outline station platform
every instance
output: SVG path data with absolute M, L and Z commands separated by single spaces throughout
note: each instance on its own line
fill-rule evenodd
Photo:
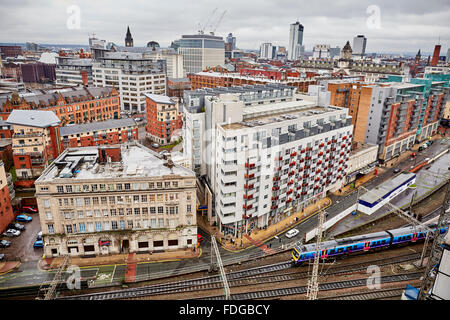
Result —
M 385 172 L 385 168 L 376 167 L 377 173 L 376 175 L 374 170 L 359 178 L 354 181 L 354 187 L 352 187 L 352 183 L 350 183 L 339 190 L 331 193 L 336 196 L 346 196 L 356 191 L 358 187 L 370 181 L 379 175 Z
M 112 254 L 108 255 L 91 257 L 87 258 L 74 256 L 70 258 L 70 264 L 75 265 L 81 268 L 84 268 L 96 266 L 119 265 L 126 265 L 132 268 L 137 264 L 142 263 L 156 263 L 172 261 L 177 261 L 183 259 L 189 259 L 198 258 L 201 256 L 202 252 L 200 248 L 189 249 L 152 253 L 135 253 Z M 39 262 L 39 268 L 42 270 L 49 270 L 58 268 L 64 262 L 64 257 L 50 258 L 43 257 Z
M 224 249 L 231 252 L 238 252 L 256 246 L 269 253 L 271 249 L 264 245 L 265 241 L 269 240 L 311 217 L 319 212 L 319 204 L 321 209 L 324 209 L 330 206 L 332 202 L 330 198 L 326 197 L 307 207 L 302 211 L 297 212 L 282 220 L 277 223 L 267 227 L 266 229 L 253 229 L 250 234 L 246 234 L 238 238 L 228 238 L 224 239 L 220 233 L 218 227 L 210 226 L 205 216 L 199 217 L 197 221 L 198 226 L 210 234 L 215 235 L 222 247 Z

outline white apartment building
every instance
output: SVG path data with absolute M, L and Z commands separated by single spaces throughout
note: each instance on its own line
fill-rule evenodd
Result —
M 187 168 L 180 166 L 137 143 L 118 145 L 67 149 L 49 166 L 35 182 L 37 203 L 43 235 L 45 256 L 50 257 L 69 254 L 75 256 L 108 254 L 132 252 L 149 252 L 157 250 L 174 250 L 194 247 L 197 242 L 196 209 L 196 185 L 195 174 Z
M 179 46 L 177 50 L 183 57 L 184 68 L 187 74 L 200 72 L 206 69 L 206 67 L 215 67 L 225 63 L 225 44 L 223 38 L 217 36 L 202 34 L 198 34 L 196 35 L 182 35 L 182 38 L 178 42 Z
M 121 107 L 122 112 L 128 114 L 145 112 L 146 106 L 144 93 L 166 95 L 166 74 L 164 61 L 154 61 L 148 58 L 144 58 L 142 53 L 126 52 L 105 52 L 103 57 L 98 59 L 93 64 L 93 76 L 94 86 L 114 86 L 119 92 Z
M 367 38 L 363 35 L 357 35 L 353 40 L 353 54 L 356 55 L 361 55 L 361 56 L 365 55 L 366 48 L 367 42 Z
M 327 191 L 339 189 L 345 181 L 345 170 L 351 147 L 353 126 L 347 109 L 331 106 L 319 106 L 316 102 L 317 98 L 293 93 L 293 89 L 271 86 L 240 87 L 242 92 L 217 94 L 205 96 L 205 122 L 201 153 L 209 156 L 200 164 L 200 172 L 206 172 L 206 180 L 214 195 L 214 210 L 212 218 L 219 226 L 222 233 L 238 236 L 256 227 L 264 227 L 275 223 L 319 199 L 325 196 Z M 196 149 L 184 150 L 188 153 Z
M 272 59 L 274 58 L 273 54 L 274 52 L 273 48 L 272 43 L 262 43 L 260 47 L 260 58 L 263 59 Z
M 183 61 L 183 55 L 177 52 L 172 48 L 156 48 L 156 50 L 147 51 L 143 53 L 143 57 L 155 60 L 165 60 L 167 68 L 167 78 L 186 78 L 186 72 L 184 68 Z
M 303 34 L 304 28 L 302 24 L 300 24 L 297 20 L 297 22 L 290 25 L 289 41 L 288 54 L 288 60 L 297 60 L 301 55 L 302 57 L 302 48 L 304 52 L 303 41 Z

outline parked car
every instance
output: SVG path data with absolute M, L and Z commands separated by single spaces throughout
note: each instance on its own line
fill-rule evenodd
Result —
M 430 140 L 426 142 L 427 146 L 431 146 L 433 144 L 433 140 Z
M 20 231 L 13 229 L 9 229 L 2 234 L 5 236 L 11 237 L 18 236 L 20 235 Z
M 11 244 L 11 242 L 6 240 L 1 240 L 0 243 L 0 248 L 5 248 L 10 246 Z
M 1 262 L 4 258 L 4 254 L 0 254 L 0 260 Z
M 300 232 L 296 229 L 292 229 L 290 230 L 286 233 L 286 237 L 288 238 L 291 238 L 298 234 Z
M 159 148 L 159 144 L 155 143 L 153 143 L 152 146 L 154 148 Z
M 22 211 L 24 211 L 26 213 L 38 213 L 38 212 L 37 208 L 30 206 L 24 206 L 22 207 Z
M 393 172 L 396 173 L 400 172 L 402 170 L 398 168 L 395 168 Z
M 42 240 L 42 231 L 40 231 L 37 235 L 36 240 Z
M 22 214 L 23 215 L 19 215 L 16 217 L 16 221 L 27 222 L 28 222 L 32 221 L 32 217 Z
M 12 223 L 8 225 L 9 230 L 10 229 L 13 229 L 22 231 L 25 230 L 25 226 L 22 224 L 16 223 Z
M 34 248 L 43 248 L 43 240 L 36 240 L 33 245 Z

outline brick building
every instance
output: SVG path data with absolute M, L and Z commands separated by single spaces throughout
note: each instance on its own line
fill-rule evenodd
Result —
M 24 63 L 20 65 L 21 67 L 22 81 L 28 83 L 50 82 L 54 82 L 56 79 L 56 64 L 50 64 L 37 62 L 35 63 Z
M 12 57 L 16 57 L 23 54 L 21 46 L 11 46 L 3 45 L 1 46 L 0 47 L 0 54 L 2 58 Z
M 103 145 L 108 145 L 119 144 L 130 141 L 138 140 L 138 126 L 133 118 L 124 118 L 120 119 L 113 119 L 100 122 L 96 122 L 69 126 L 59 128 L 59 136 L 61 144 L 61 152 L 65 149 L 70 148 Z
M 41 90 L 35 94 L 22 96 L 14 92 L 11 96 L 0 98 L 0 117 L 6 120 L 12 110 L 40 110 L 53 111 L 63 124 L 76 124 L 94 121 L 100 121 L 120 118 L 120 108 L 119 95 L 115 88 L 107 87 L 78 87 L 74 88 L 63 89 L 56 92 L 52 90 L 45 91 Z
M 248 85 L 263 84 L 276 83 L 280 83 L 297 88 L 299 92 L 308 92 L 309 85 L 316 85 L 318 80 L 305 78 L 289 78 L 282 80 L 271 79 L 270 77 L 265 77 L 248 76 L 235 73 L 229 73 L 225 74 L 214 72 L 200 72 L 198 73 L 189 75 L 191 82 L 191 89 L 194 90 L 202 88 L 207 88 L 226 87 Z
M 189 90 L 191 89 L 190 80 L 189 78 L 168 78 L 167 81 L 168 96 L 171 97 L 176 97 L 180 99 L 183 97 L 184 90 Z
M 178 109 L 179 108 L 178 103 L 166 96 L 160 95 L 149 94 L 143 93 L 146 97 L 146 104 L 147 123 L 145 128 L 147 133 L 152 140 L 164 145 L 170 143 L 173 134 L 177 130 L 182 128 L 182 116 Z
M 58 155 L 59 145 L 57 128 L 61 122 L 53 111 L 30 110 L 13 110 L 6 121 L 13 126 L 14 133 L 12 139 L 13 159 L 17 177 L 16 185 L 21 186 L 31 186 L 33 182 L 43 171 L 50 161 L 54 160 Z
M 0 233 L 4 232 L 10 222 L 14 219 L 14 215 L 12 207 L 11 202 L 10 194 L 8 185 L 11 178 L 11 176 L 7 176 L 4 165 L 2 161 L 0 161 Z

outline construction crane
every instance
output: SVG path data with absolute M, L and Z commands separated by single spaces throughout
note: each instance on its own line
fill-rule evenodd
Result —
M 210 34 L 213 35 L 214 35 L 214 34 L 222 20 L 227 11 L 226 9 L 221 15 L 215 24 L 211 24 L 211 30 Z
M 214 235 L 212 235 L 211 238 L 211 269 L 214 270 L 216 260 L 218 265 L 221 275 L 224 286 L 225 299 L 228 300 L 230 299 L 230 289 L 227 281 L 226 274 L 224 270 L 223 265 L 219 251 L 216 240 Z M 215 257 L 216 259 L 213 258 Z
M 209 17 L 206 22 L 202 27 L 202 25 L 199 21 L 198 26 L 198 33 L 200 34 L 204 34 L 205 31 L 208 26 L 209 23 L 211 19 L 217 10 L 219 8 L 215 8 L 209 16 Z
M 311 279 L 308 280 L 307 294 L 308 300 L 316 300 L 319 289 L 318 288 L 319 285 L 318 280 L 318 273 L 320 260 L 321 246 L 322 236 L 323 232 L 323 228 L 325 217 L 325 212 L 319 208 L 319 218 L 317 230 L 316 241 L 316 248 L 314 256 L 313 268 L 312 273 Z

